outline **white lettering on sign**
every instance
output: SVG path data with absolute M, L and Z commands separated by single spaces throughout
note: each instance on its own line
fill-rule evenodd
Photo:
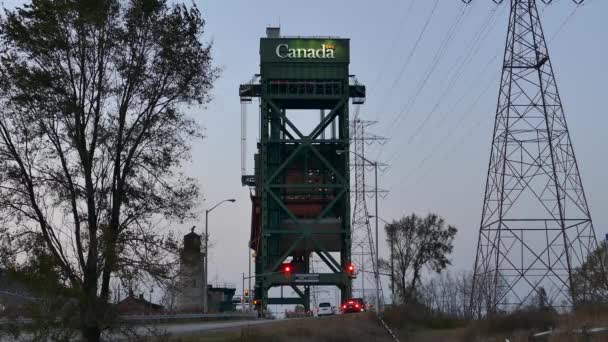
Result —
M 335 59 L 335 46 L 331 45 L 322 44 L 320 49 L 316 49 L 296 48 L 290 48 L 288 44 L 278 44 L 275 51 L 277 56 L 282 59 L 298 59 L 302 58 L 321 59 Z

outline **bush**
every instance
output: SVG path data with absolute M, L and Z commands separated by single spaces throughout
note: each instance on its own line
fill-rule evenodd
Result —
M 511 334 L 515 332 L 526 332 L 526 334 L 550 330 L 558 325 L 559 317 L 556 312 L 549 310 L 540 310 L 524 309 L 507 314 L 493 316 L 486 319 L 473 322 L 467 330 L 467 335 L 472 341 L 474 337 L 508 333 Z
M 399 329 L 410 327 L 414 329 L 418 328 L 429 329 L 453 329 L 466 325 L 467 321 L 458 318 L 452 317 L 442 313 L 437 312 L 433 312 L 423 305 L 421 304 L 407 304 L 405 305 L 401 305 L 385 310 L 384 317 L 385 321 L 392 327 Z

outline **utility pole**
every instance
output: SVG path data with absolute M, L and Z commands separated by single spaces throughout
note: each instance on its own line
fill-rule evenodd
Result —
M 390 246 L 390 265 L 391 297 L 391 302 L 394 304 L 396 301 L 394 293 L 395 293 L 394 270 L 394 245 L 391 241 Z M 385 220 L 378 215 L 370 215 L 369 217 L 378 219 L 388 226 L 390 223 Z
M 390 275 L 391 287 L 391 304 L 395 304 L 396 300 L 395 293 L 395 281 L 394 260 L 394 243 L 391 242 L 390 247 L 390 267 L 391 271 Z
M 579 170 L 541 23 L 536 0 L 510 0 L 510 15 L 502 67 L 502 73 L 479 235 L 470 306 L 475 316 L 482 317 L 495 312 L 516 310 L 525 304 L 526 299 L 538 296 L 543 292 L 552 294 L 547 304 L 558 310 L 569 310 L 575 306 L 580 295 L 572 282 L 572 270 L 580 265 L 598 245 Z M 584 0 L 573 0 L 579 5 Z M 472 0 L 462 0 L 468 4 Z M 543 0 L 547 5 L 551 0 Z
M 248 249 L 249 258 L 248 259 L 248 296 L 247 301 L 248 299 L 248 304 L 249 312 L 252 312 L 252 302 L 251 297 L 252 299 L 253 295 L 251 287 L 251 251 L 252 250 Z
M 376 296 L 375 307 L 377 313 L 380 313 L 380 290 L 379 267 L 379 249 L 378 216 L 379 216 L 378 209 L 378 163 L 374 162 L 375 192 L 375 253 L 375 268 Z
M 208 259 L 209 255 L 208 250 L 208 218 L 209 210 L 206 210 L 205 215 L 205 225 L 204 248 L 204 252 L 203 259 L 204 257 L 203 270 L 203 313 L 208 314 Z
M 364 257 L 365 255 L 363 246 L 361 246 L 361 271 L 362 291 L 362 297 L 365 301 L 365 261 Z

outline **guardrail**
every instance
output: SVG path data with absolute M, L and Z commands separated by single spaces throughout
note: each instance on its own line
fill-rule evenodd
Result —
M 551 336 L 566 334 L 572 334 L 581 335 L 585 341 L 593 341 L 594 335 L 608 334 L 608 327 L 598 327 L 594 328 L 588 327 L 584 327 L 580 329 L 568 330 L 559 329 L 546 331 L 532 335 L 529 339 L 531 341 L 543 341 L 547 340 Z
M 257 313 L 246 313 L 236 312 L 234 313 L 199 314 L 177 314 L 155 315 L 129 315 L 121 316 L 122 320 L 129 322 L 153 322 L 168 321 L 191 320 L 208 320 L 242 318 L 248 318 L 252 319 L 257 318 Z M 31 318 L 17 318 L 13 320 L 2 318 L 0 321 L 0 325 L 12 323 L 23 324 L 30 324 L 34 322 Z
M 246 313 L 236 312 L 234 313 L 226 313 L 204 314 L 178 314 L 156 315 L 134 315 L 122 316 L 121 318 L 126 321 L 152 321 L 175 320 L 188 320 L 199 319 L 203 320 L 214 319 L 246 318 L 257 318 L 256 313 Z
M 9 323 L 14 324 L 31 324 L 33 321 L 33 319 L 28 318 L 24 318 L 20 317 L 22 318 L 18 318 L 10 320 L 5 318 L 0 319 L 0 325 L 9 324 Z

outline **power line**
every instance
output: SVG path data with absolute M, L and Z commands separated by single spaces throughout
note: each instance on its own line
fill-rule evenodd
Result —
M 436 144 L 432 151 L 423 159 L 419 163 L 416 168 L 402 178 L 398 184 L 407 185 L 406 181 L 419 170 L 437 153 L 440 146 L 444 146 L 448 139 L 452 137 L 454 130 L 452 130 L 449 135 L 445 136 L 439 144 Z M 481 118 L 471 127 L 466 132 L 456 144 L 452 145 L 452 148 L 439 160 L 444 161 L 456 150 L 456 148 L 463 144 L 473 131 L 476 128 L 487 118 L 485 116 Z M 491 89 L 490 84 L 496 81 L 498 77 L 493 77 L 486 88 L 476 99 L 470 107 L 475 107 L 479 101 L 488 90 Z M 413 181 L 412 183 L 416 184 L 428 176 L 432 167 L 425 168 L 426 172 L 422 172 L 420 176 Z M 472 113 L 472 110 L 470 110 L 464 114 Z M 464 122 L 463 120 L 458 123 Z
M 492 26 L 489 24 L 484 28 L 485 34 L 477 36 L 472 45 L 472 49 L 468 49 L 467 55 L 463 58 L 461 63 L 457 66 L 457 71 L 454 75 L 442 94 L 439 96 L 437 101 L 431 111 L 426 117 L 424 121 L 418 126 L 413 135 L 411 135 L 408 141 L 408 145 L 422 132 L 427 123 L 443 102 L 451 90 L 453 90 L 455 85 L 463 74 L 468 64 L 470 64 L 474 57 L 483 45 L 482 43 L 488 36 L 491 31 L 485 29 Z M 495 15 L 493 19 L 497 19 Z
M 473 37 L 470 46 L 466 49 L 466 53 L 460 58 L 450 70 L 455 70 L 455 73 L 447 77 L 448 83 L 446 87 L 438 98 L 435 104 L 431 110 L 426 116 L 424 120 L 419 124 L 407 141 L 406 145 L 410 145 L 420 134 L 424 129 L 430 120 L 441 106 L 447 97 L 448 94 L 455 89 L 455 84 L 459 81 L 467 67 L 481 48 L 495 24 L 497 17 L 496 15 L 498 7 L 495 7 L 486 21 L 484 21 Z M 391 160 L 404 151 L 404 145 L 402 148 L 396 149 L 387 160 Z M 441 123 L 445 121 L 441 120 L 438 122 Z M 445 113 L 441 118 L 445 118 Z M 485 70 L 490 63 L 483 69 Z M 462 96 L 466 96 L 467 92 Z
M 420 169 L 434 156 L 440 146 L 446 143 L 452 137 L 456 130 L 450 130 L 431 150 L 417 165 L 412 171 L 402 177 L 397 184 L 402 184 Z M 463 113 L 457 121 L 462 124 L 467 117 L 471 114 L 473 109 L 477 104 L 481 98 L 488 90 L 492 82 L 496 81 L 497 75 L 489 80 L 490 81 L 471 105 L 468 110 Z M 470 86 L 465 89 L 471 89 L 474 84 L 476 84 L 483 74 L 485 74 L 489 66 L 493 64 L 497 60 L 501 52 L 497 52 L 482 69 L 474 79 Z M 571 16 L 571 15 L 564 20 L 550 41 L 553 40 L 567 23 Z M 460 98 L 456 101 L 454 106 L 458 105 L 465 99 L 469 92 L 465 90 Z M 474 127 L 478 127 L 481 121 L 480 120 Z M 486 24 L 491 21 L 489 20 L 481 27 L 489 25 Z M 392 160 L 394 155 L 387 160 Z M 415 182 L 421 181 L 420 177 Z M 494 22 L 496 21 L 497 17 L 494 17 Z M 547 5 L 544 9 L 545 11 L 548 7 Z M 464 137 L 460 142 L 464 142 Z M 434 128 L 438 129 L 440 125 Z M 423 174 L 428 174 L 428 172 L 424 172 Z M 478 32 L 482 32 L 482 28 Z M 465 138 L 469 134 L 465 134 Z M 488 18 L 491 19 L 492 15 Z
M 554 34 L 550 37 L 549 42 L 553 41 L 557 35 L 558 35 L 569 22 L 570 20 L 578 10 L 580 8 L 589 2 L 583 3 L 575 7 L 574 8 L 571 12 L 563 21 Z
M 387 97 L 392 94 L 392 90 L 394 89 L 401 79 L 404 72 L 410 63 L 420 43 L 421 42 L 436 11 L 438 6 L 439 0 L 435 0 L 434 4 L 431 11 L 427 17 L 422 29 L 419 34 L 417 39 L 413 47 L 410 51 L 405 61 L 396 77 L 391 86 L 385 94 L 381 102 L 381 106 L 378 113 L 383 113 Z
M 453 136 L 457 129 L 452 129 L 436 144 L 434 146 L 432 150 L 418 163 L 416 167 L 402 177 L 397 183 L 404 185 L 406 180 L 407 180 L 420 169 L 425 165 L 427 161 L 431 159 L 438 151 L 440 147 L 445 145 L 449 139 Z M 467 117 L 474 113 L 473 110 L 477 105 L 481 99 L 487 92 L 491 87 L 492 84 L 497 81 L 497 76 L 493 76 L 489 80 L 480 93 L 471 104 L 463 113 L 457 121 L 461 125 L 457 126 L 460 127 Z M 468 135 L 464 135 L 465 137 Z
M 392 136 L 392 133 L 398 126 L 408 115 L 411 108 L 425 87 L 428 81 L 445 55 L 454 37 L 460 29 L 465 15 L 468 11 L 468 7 L 464 5 L 461 12 L 455 17 L 455 21 L 446 33 L 439 48 L 436 53 L 431 64 L 418 84 L 416 88 L 417 90 L 409 99 L 393 119 L 389 127 L 390 130 L 388 136 Z
M 377 85 L 383 77 L 385 72 L 387 68 L 389 58 L 393 53 L 398 42 L 402 31 L 403 31 L 406 22 L 411 12 L 416 0 L 410 0 L 410 3 L 400 21 L 398 30 L 395 31 L 396 33 L 391 42 L 390 46 L 385 55 L 381 64 L 381 68 L 374 82 L 369 87 L 370 91 L 375 91 Z
M 417 165 L 414 169 L 402 177 L 400 179 L 396 184 L 406 185 L 406 180 L 408 179 L 425 165 L 435 154 L 438 150 L 438 148 L 446 144 L 456 131 L 454 128 L 447 133 L 432 149 Z M 460 125 L 458 126 L 459 128 L 466 118 L 470 115 L 481 99 L 490 88 L 491 84 L 495 82 L 498 76 L 494 75 L 484 87 L 481 92 L 463 114 L 457 121 Z M 560 34 L 570 21 L 579 8 L 583 7 L 583 3 L 574 9 L 562 22 L 549 40 L 550 43 Z M 444 160 L 460 145 L 466 140 L 472 130 L 480 125 L 483 120 L 483 118 L 475 123 L 473 127 L 467 131 L 468 133 L 464 135 L 458 143 L 452 146 L 448 153 L 441 159 Z M 485 66 L 478 75 L 483 74 L 488 67 L 493 64 L 500 54 L 498 52 Z M 421 176 L 416 179 L 414 183 L 416 183 L 425 178 L 430 172 L 423 172 Z M 465 91 L 462 96 L 456 103 L 460 103 L 466 96 L 469 92 Z

